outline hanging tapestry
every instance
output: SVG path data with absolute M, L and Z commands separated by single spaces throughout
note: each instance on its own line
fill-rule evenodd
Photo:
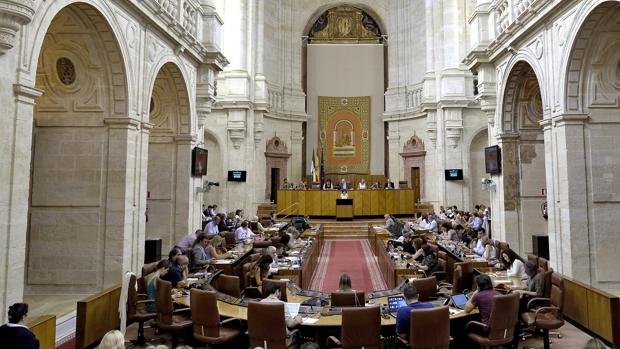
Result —
M 318 96 L 319 109 L 319 148 L 324 150 L 325 174 L 370 174 L 370 116 L 371 96 L 357 97 L 330 97 Z

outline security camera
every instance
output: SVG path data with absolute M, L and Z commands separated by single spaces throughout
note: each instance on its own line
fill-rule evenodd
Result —
M 218 182 L 214 182 L 208 181 L 207 184 L 207 186 L 218 186 L 219 188 L 220 183 Z

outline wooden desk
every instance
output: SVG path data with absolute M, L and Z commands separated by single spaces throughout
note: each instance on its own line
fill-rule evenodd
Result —
M 28 319 L 27 324 L 30 330 L 35 336 L 39 341 L 40 345 L 40 349 L 55 349 L 56 325 L 56 317 L 53 315 L 43 315 Z
M 217 269 L 223 270 L 223 273 L 227 275 L 239 276 L 241 279 L 243 276 L 241 270 L 242 266 L 249 261 L 251 255 L 253 250 L 251 248 L 241 254 L 231 262 L 227 262 L 231 259 L 220 260 L 216 260 L 213 266 Z M 226 260 L 225 264 L 217 264 L 220 263 L 224 263 Z
M 353 200 L 353 216 L 382 216 L 386 213 L 396 215 L 412 215 L 415 211 L 415 202 L 414 191 L 411 189 L 395 189 L 391 190 L 352 190 L 348 191 L 349 198 Z M 337 190 L 278 190 L 277 197 L 277 211 L 284 215 L 293 214 L 315 216 L 336 217 L 336 200 L 341 193 Z

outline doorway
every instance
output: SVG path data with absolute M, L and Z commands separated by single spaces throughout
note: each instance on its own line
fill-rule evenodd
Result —
M 420 187 L 420 167 L 411 167 L 411 188 L 413 189 L 414 193 L 415 202 L 419 202 L 420 200 L 420 196 L 421 192 Z
M 279 187 L 280 179 L 280 169 L 278 168 L 271 168 L 271 182 L 270 180 L 271 186 L 270 199 L 273 203 L 277 203 L 277 191 Z

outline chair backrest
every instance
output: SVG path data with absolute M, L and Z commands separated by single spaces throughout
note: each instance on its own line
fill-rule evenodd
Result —
M 539 257 L 536 255 L 532 254 L 528 254 L 527 256 L 527 260 L 535 264 L 536 265 L 538 265 L 538 261 Z
M 157 321 L 166 324 L 171 324 L 172 320 L 173 306 L 171 294 L 171 288 L 172 290 L 171 282 L 163 280 L 157 277 L 156 282 L 156 292 L 155 303 L 157 311 Z
M 464 290 L 472 290 L 473 286 L 474 279 L 473 274 L 473 264 L 470 262 L 460 262 L 458 263 L 454 263 L 453 280 L 452 287 L 452 294 L 463 293 Z
M 381 345 L 380 332 L 381 334 L 381 319 L 379 306 L 371 306 L 360 308 L 343 308 L 342 313 L 341 342 L 343 349 L 350 348 L 356 348 L 379 349 Z
M 448 349 L 450 342 L 450 321 L 449 308 L 446 306 L 430 308 L 412 309 L 410 317 L 410 330 L 409 341 L 411 349 Z
M 251 272 L 253 265 L 253 263 L 246 263 L 242 265 L 241 271 L 243 279 L 241 280 L 243 281 L 242 288 L 246 288 L 251 286 L 251 276 L 252 278 Z
M 365 304 L 365 292 L 361 291 L 348 291 L 346 292 L 337 292 L 331 293 L 331 306 L 336 307 L 363 307 Z
M 545 271 L 544 276 L 544 288 L 543 297 L 546 298 L 551 298 L 552 284 L 552 277 L 553 271 Z
M 544 270 L 547 271 L 549 271 L 549 261 L 546 259 L 542 257 L 538 257 L 538 266 Z
M 126 305 L 126 311 L 127 315 L 131 315 L 136 314 L 137 310 L 137 294 L 136 287 L 137 279 L 136 277 L 133 273 L 130 277 L 128 287 L 128 293 Z
M 147 276 L 157 270 L 157 266 L 158 262 L 154 262 L 152 263 L 144 264 L 141 270 L 141 276 L 137 281 L 137 286 L 138 290 L 137 292 L 141 294 L 146 294 L 147 292 L 147 286 L 146 284 Z
M 249 225 L 250 230 L 255 233 L 259 233 L 258 224 L 258 222 L 250 222 Z
M 440 258 L 438 258 L 437 265 L 437 270 L 445 272 L 447 269 L 447 263 L 446 259 Z
M 436 298 L 437 294 L 437 281 L 435 277 L 431 275 L 431 277 L 415 279 L 413 281 L 413 286 L 417 289 L 418 293 L 418 300 L 422 302 L 428 301 L 434 298 Z
M 259 260 L 261 256 L 261 253 L 255 253 L 250 255 L 250 260 L 251 262 L 255 262 Z
M 498 340 L 512 338 L 514 334 L 515 327 L 518 319 L 519 303 L 519 294 L 515 292 L 507 295 L 494 295 L 492 308 L 489 320 L 489 340 Z
M 217 278 L 215 285 L 217 290 L 228 295 L 234 297 L 239 298 L 241 297 L 240 286 L 240 279 L 238 276 L 234 276 L 221 274 Z
M 233 232 L 228 231 L 224 233 L 225 241 L 227 246 L 235 245 L 236 244 L 235 237 L 235 233 Z
M 193 323 L 193 332 L 200 336 L 211 337 L 220 337 L 219 312 L 217 302 L 216 292 L 212 291 L 205 291 L 197 289 L 190 289 L 190 302 L 191 316 Z
M 438 250 L 437 255 L 439 259 L 443 259 L 447 261 L 448 257 L 448 254 L 444 251 L 439 251 Z
M 439 250 L 438 246 L 436 244 L 432 243 L 428 243 L 428 244 L 430 247 L 432 252 L 434 252 L 437 256 L 437 254 Z
M 266 297 L 265 292 L 267 285 L 271 284 L 275 284 L 279 286 L 280 290 L 280 300 L 287 302 L 287 285 L 288 281 L 284 280 L 264 279 L 266 280 L 263 280 L 261 289 L 261 293 Z
M 560 309 L 560 317 L 562 316 L 563 310 L 564 300 L 564 296 L 563 292 L 564 290 L 563 279 L 563 275 L 553 272 L 552 275 L 552 283 L 550 295 L 550 301 L 551 305 L 556 307 Z
M 250 338 L 250 348 L 258 347 L 274 349 L 286 348 L 285 342 L 287 333 L 286 328 L 284 308 L 284 303 L 266 302 L 256 302 L 252 301 L 248 303 L 248 334 Z

